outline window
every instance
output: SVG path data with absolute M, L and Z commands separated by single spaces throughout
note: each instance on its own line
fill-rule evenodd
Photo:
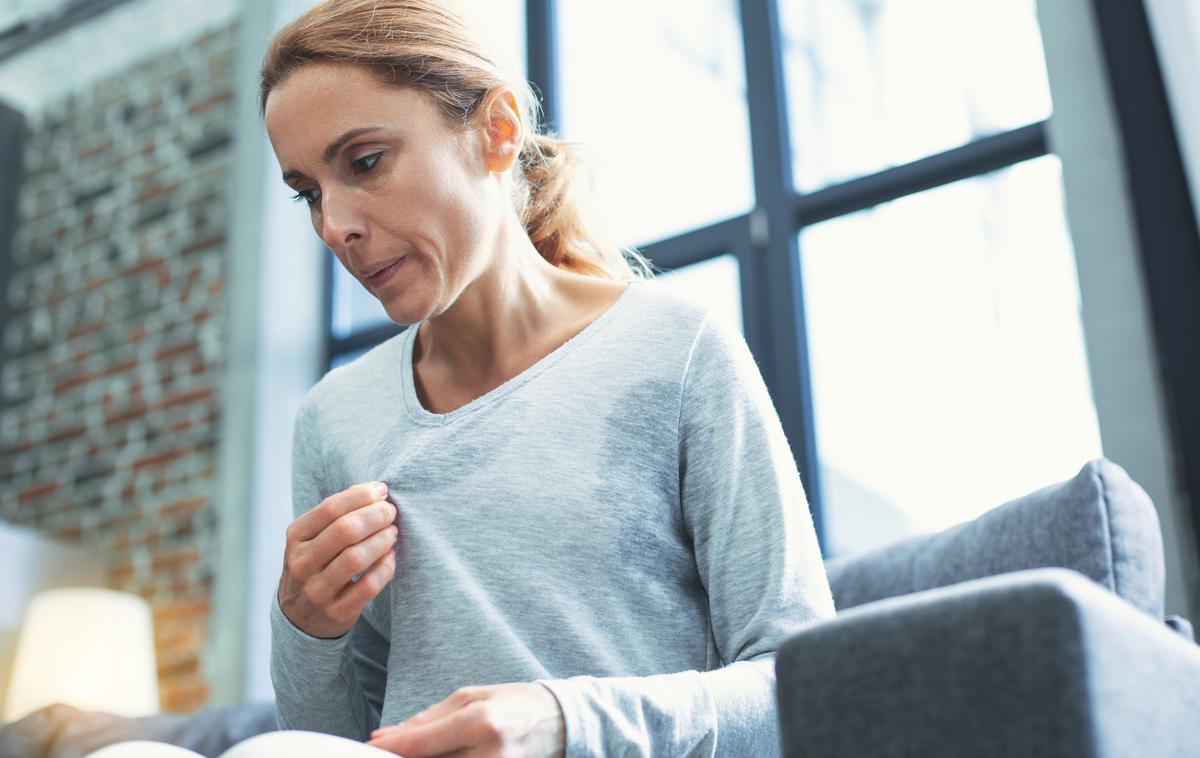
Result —
M 620 244 L 639 245 L 751 210 L 753 197 L 743 55 L 735 0 L 609 0 L 605 2 L 566 2 L 559 3 L 562 137 L 582 146 L 595 173 L 598 210 Z
M 816 415 L 817 446 L 824 489 L 827 545 L 832 553 L 854 553 L 911 532 L 939 530 L 1050 483 L 1071 477 L 1083 462 L 1102 455 L 1085 358 L 1074 259 L 1065 223 L 1057 158 L 1046 156 L 995 172 L 909 196 L 805 228 L 800 237 Z
M 796 187 L 805 192 L 967 144 L 975 139 L 1045 120 L 1052 107 L 1033 0 L 980 3 L 940 0 L 781 0 L 780 7 Z
M 731 0 L 590 3 L 571 0 L 527 0 L 526 70 L 542 98 L 548 124 L 581 148 L 593 171 L 598 215 L 618 244 L 636 247 L 661 269 L 660 284 L 712 308 L 741 329 L 763 373 L 800 469 L 826 555 L 858 551 L 907 533 L 940 529 L 1040 486 L 1070 476 L 1084 460 L 1102 454 L 1083 348 L 1073 250 L 1065 226 L 1058 162 L 1046 145 L 1046 120 L 1052 112 L 1034 0 L 966 7 L 954 0 Z M 398 331 L 366 293 L 334 287 L 330 357 L 345 360 Z

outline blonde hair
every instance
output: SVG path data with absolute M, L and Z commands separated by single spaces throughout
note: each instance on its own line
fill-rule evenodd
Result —
M 577 147 L 549 133 L 538 133 L 540 105 L 527 81 L 511 72 L 493 56 L 455 8 L 437 0 L 324 0 L 281 29 L 273 38 L 265 55 L 260 78 L 260 108 L 264 109 L 268 95 L 299 67 L 314 61 L 345 62 L 370 67 L 385 84 L 419 89 L 430 96 L 449 125 L 464 129 L 490 90 L 504 84 L 514 91 L 527 127 L 514 178 L 514 206 L 534 247 L 547 261 L 560 268 L 593 276 L 622 280 L 654 277 L 654 265 L 633 248 L 621 249 L 605 238 L 589 208 L 591 176 Z

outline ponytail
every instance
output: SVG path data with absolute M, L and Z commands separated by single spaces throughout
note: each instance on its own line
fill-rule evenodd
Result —
M 612 279 L 651 278 L 654 274 L 651 263 L 635 250 L 621 250 L 607 239 L 589 205 L 592 176 L 577 146 L 549 135 L 531 133 L 520 156 L 522 179 L 518 184 L 517 211 L 533 245 L 546 260 L 558 267 L 578 273 Z

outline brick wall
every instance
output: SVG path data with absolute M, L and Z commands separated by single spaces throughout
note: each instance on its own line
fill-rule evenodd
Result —
M 0 519 L 96 547 L 109 561 L 111 586 L 141 594 L 154 605 L 162 708 L 182 712 L 207 704 L 209 691 L 203 665 L 214 570 L 216 459 L 227 312 L 223 290 L 231 172 L 233 28 L 223 26 L 50 105 L 28 128 L 18 222 L 5 290 L 9 316 L 4 335 L 7 358 L 0 373 Z

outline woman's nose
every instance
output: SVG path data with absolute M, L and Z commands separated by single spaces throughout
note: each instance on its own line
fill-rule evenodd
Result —
M 328 192 L 322 194 L 321 212 L 322 211 L 320 235 L 327 246 L 334 250 L 345 249 L 347 245 L 360 239 L 365 236 L 365 223 L 362 215 L 346 199 Z

